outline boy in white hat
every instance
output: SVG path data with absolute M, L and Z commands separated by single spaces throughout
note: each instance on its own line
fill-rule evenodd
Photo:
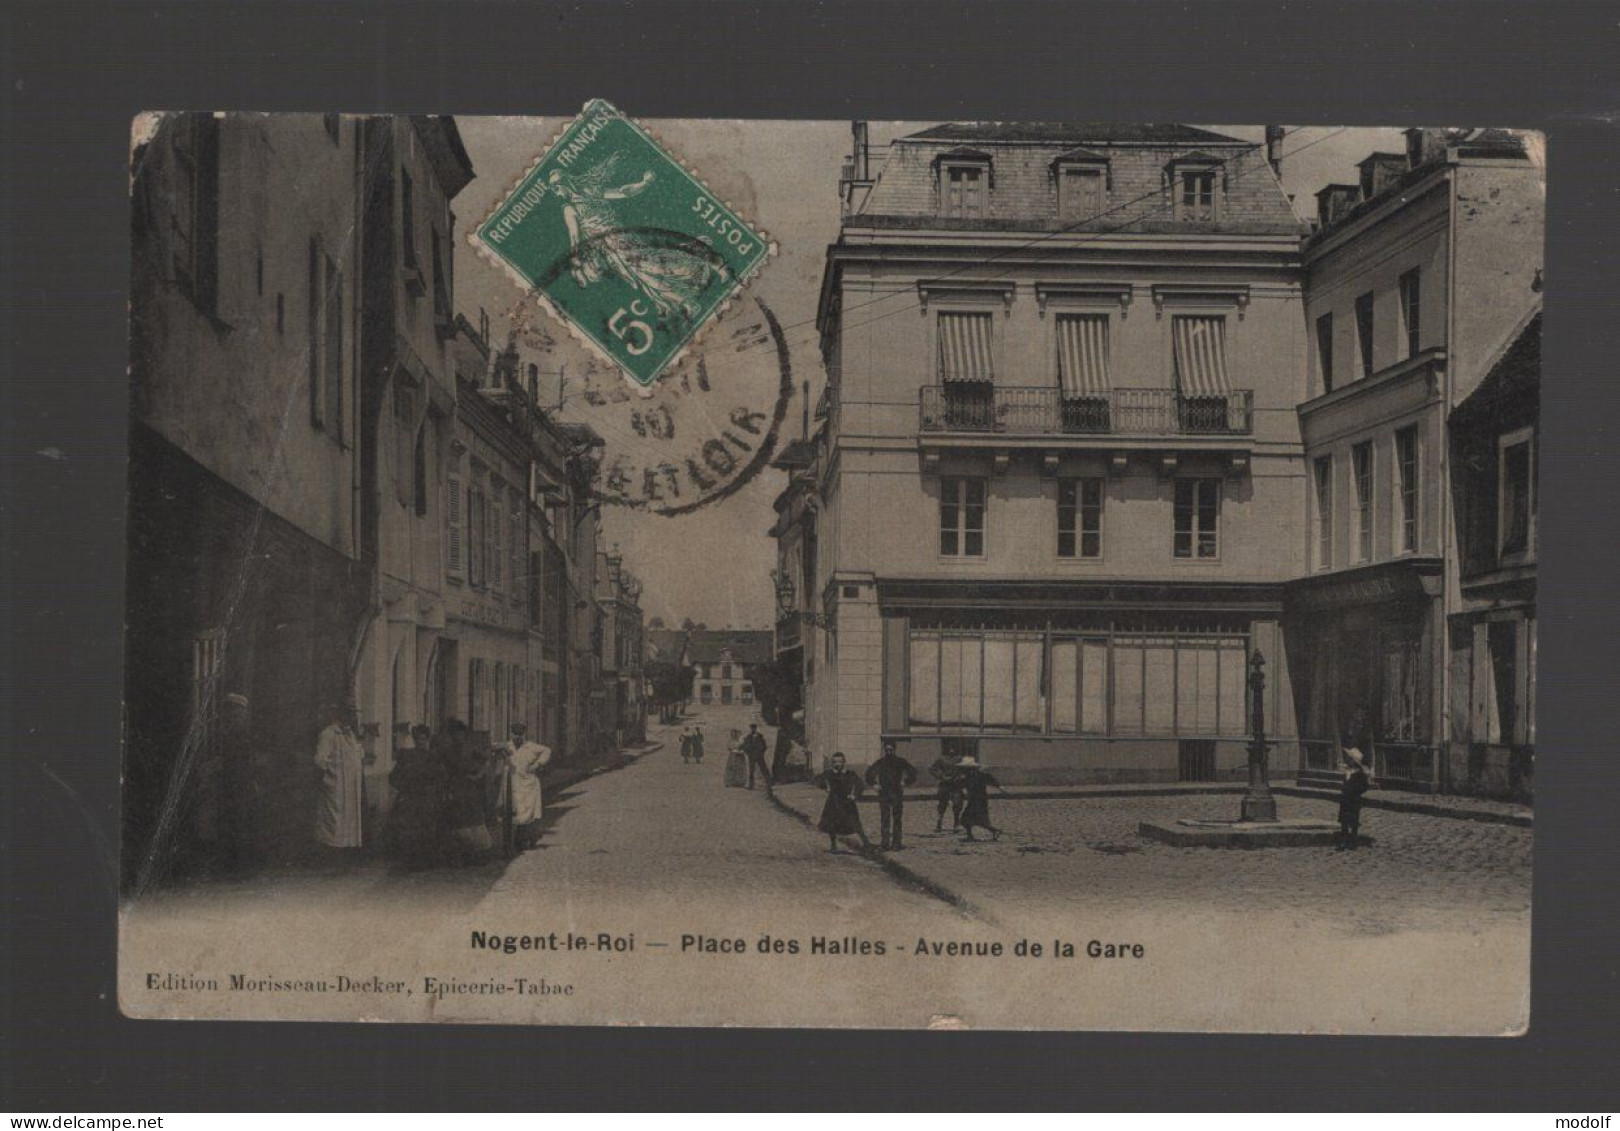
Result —
M 1344 751 L 1345 774 L 1341 784 L 1338 816 L 1339 830 L 1336 842 L 1336 850 L 1356 849 L 1359 842 L 1359 828 L 1363 797 L 1369 787 L 1370 781 L 1363 754 L 1356 747 L 1347 747 Z

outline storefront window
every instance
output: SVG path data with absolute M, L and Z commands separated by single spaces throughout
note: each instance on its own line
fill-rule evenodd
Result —
M 1080 634 L 993 630 L 913 630 L 909 648 L 909 728 L 915 731 L 967 731 L 979 733 L 1123 734 L 1216 736 L 1245 734 L 1247 637 L 1239 632 L 1104 632 Z

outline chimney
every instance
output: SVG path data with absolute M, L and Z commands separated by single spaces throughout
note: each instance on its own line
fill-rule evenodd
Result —
M 1265 129 L 1265 143 L 1267 159 L 1275 175 L 1280 176 L 1280 171 L 1282 142 L 1287 133 L 1281 125 L 1267 125 Z
M 864 121 L 852 121 L 852 149 L 853 181 L 868 181 L 868 123 Z
M 1361 190 L 1359 184 L 1329 184 L 1317 192 L 1318 216 L 1322 229 L 1330 226 L 1341 216 L 1353 208 L 1361 200 Z

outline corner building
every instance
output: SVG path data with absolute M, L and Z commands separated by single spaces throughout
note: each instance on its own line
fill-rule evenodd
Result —
M 1534 543 L 1530 528 L 1534 420 L 1539 390 L 1539 322 L 1533 362 L 1513 348 L 1540 307 L 1543 224 L 1543 178 L 1520 138 L 1505 131 L 1413 128 L 1402 153 L 1373 153 L 1360 162 L 1357 182 L 1327 185 L 1317 195 L 1317 226 L 1304 245 L 1309 391 L 1297 414 L 1309 472 L 1306 573 L 1287 589 L 1286 604 L 1302 738 L 1301 780 L 1331 779 L 1347 742 L 1371 755 L 1380 784 L 1429 791 L 1528 795 L 1533 741 Z M 1497 540 L 1497 515 L 1509 511 L 1518 517 Z M 1497 460 L 1504 452 L 1503 505 L 1498 508 Z
M 829 380 L 828 420 L 816 463 L 815 576 L 801 589 L 802 619 L 820 625 L 804 658 L 810 747 L 868 762 L 887 736 L 923 765 L 942 749 L 975 753 L 1008 782 L 1228 780 L 1244 772 L 1248 726 L 1246 668 L 1256 649 L 1268 660 L 1267 728 L 1280 766 L 1298 756 L 1281 618 L 1284 583 L 1304 571 L 1297 523 L 1306 483 L 1295 406 L 1304 399 L 1305 339 L 1300 279 L 1301 227 L 1262 147 L 1184 126 L 948 124 L 894 140 L 878 172 L 870 176 L 861 124 L 843 183 L 846 215 L 826 263 L 818 317 Z

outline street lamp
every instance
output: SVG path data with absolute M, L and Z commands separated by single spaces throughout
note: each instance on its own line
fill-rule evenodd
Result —
M 1257 648 L 1250 660 L 1248 684 L 1251 692 L 1251 741 L 1249 747 L 1249 788 L 1242 802 L 1240 819 L 1244 822 L 1277 822 L 1276 801 L 1271 792 L 1268 779 L 1267 750 L 1264 728 L 1265 658 Z
M 791 578 L 784 571 L 772 571 L 779 614 L 785 616 L 793 610 L 795 602 L 795 587 Z
M 792 616 L 824 630 L 830 630 L 832 626 L 832 618 L 812 611 L 796 609 L 796 588 L 792 580 L 785 571 L 772 571 L 777 604 L 780 617 L 784 618 Z

